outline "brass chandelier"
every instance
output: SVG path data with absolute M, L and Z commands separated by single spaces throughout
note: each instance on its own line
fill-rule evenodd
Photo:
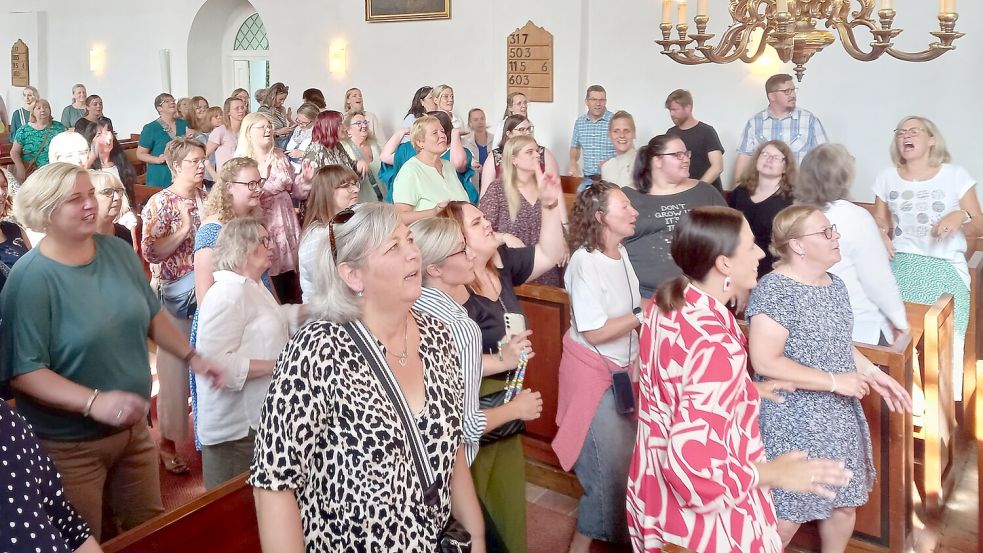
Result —
M 958 15 L 955 9 L 955 0 L 939 0 L 939 31 L 930 33 L 938 39 L 921 52 L 907 52 L 894 48 L 892 40 L 904 30 L 891 27 L 896 14 L 892 0 L 881 0 L 877 15 L 879 23 L 873 19 L 875 0 L 729 0 L 729 12 L 733 20 L 716 45 L 708 44 L 716 35 L 707 33 L 707 0 L 698 0 L 698 13 L 694 18 L 696 33 L 687 35 L 687 0 L 678 0 L 678 24 L 672 25 L 673 0 L 663 0 L 661 29 L 662 39 L 655 41 L 663 47 L 663 54 L 684 65 L 696 65 L 711 62 L 721 64 L 738 61 L 753 63 L 764 53 L 766 46 L 772 46 L 782 61 L 794 63 L 797 80 L 802 80 L 806 64 L 815 53 L 834 42 L 834 29 L 839 36 L 844 49 L 854 58 L 861 61 L 872 61 L 885 54 L 904 61 L 920 62 L 932 60 L 955 48 L 952 43 L 964 35 L 954 30 Z M 864 27 L 874 39 L 866 51 L 859 43 L 854 31 Z M 760 29 L 760 40 L 752 47 L 752 39 Z M 673 27 L 677 32 L 677 38 L 672 38 Z

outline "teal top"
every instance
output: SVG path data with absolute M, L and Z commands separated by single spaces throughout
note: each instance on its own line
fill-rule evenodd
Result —
M 39 130 L 27 123 L 19 127 L 14 137 L 14 141 L 20 144 L 22 149 L 21 157 L 26 165 L 34 161 L 36 167 L 41 167 L 48 164 L 49 145 L 54 136 L 67 130 L 59 121 L 52 121 L 47 129 Z
M 12 143 L 17 130 L 22 126 L 25 125 L 29 122 L 30 112 L 25 108 L 19 108 L 12 113 L 10 120 L 10 129 L 9 136 Z
M 70 104 L 63 109 L 61 117 L 61 123 L 67 128 L 74 127 L 75 123 L 85 115 L 85 108 L 76 108 Z
M 0 339 L 0 380 L 7 380 L 45 367 L 69 380 L 90 388 L 132 392 L 150 400 L 151 380 L 147 341 L 150 322 L 160 309 L 160 303 L 150 286 L 132 246 L 114 236 L 95 234 L 96 255 L 88 263 L 73 266 L 62 264 L 43 255 L 39 248 L 32 249 L 20 259 L 11 271 L 0 297 L 5 328 Z M 93 440 L 109 435 L 118 430 L 78 414 L 49 407 L 26 395 L 15 394 L 18 409 L 40 438 L 63 441 Z
M 416 150 L 410 142 L 399 144 L 394 154 L 394 163 L 391 165 L 383 163 L 379 171 L 379 178 L 385 182 L 387 188 L 385 202 L 393 203 L 393 194 L 396 177 L 405 162 L 416 156 Z M 471 166 L 473 157 L 469 149 L 465 148 L 467 170 L 456 174 L 468 196 L 468 201 L 476 204 L 479 199 L 479 192 L 472 181 L 475 171 Z M 440 158 L 450 162 L 450 151 L 448 149 Z
M 138 145 L 148 149 L 150 155 L 157 156 L 162 155 L 167 144 L 172 138 L 161 125 L 158 118 L 144 126 L 141 132 Z M 163 188 L 170 186 L 172 177 L 170 170 L 166 163 L 154 164 L 147 163 L 147 173 L 146 185 Z M 186 136 L 187 122 L 182 119 L 176 119 L 175 123 L 176 131 L 175 137 Z

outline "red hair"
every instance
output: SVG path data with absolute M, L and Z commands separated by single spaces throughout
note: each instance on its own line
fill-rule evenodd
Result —
M 312 141 L 321 145 L 328 149 L 333 149 L 339 144 L 339 133 L 342 123 L 342 114 L 334 110 L 326 110 L 319 113 L 313 124 L 312 133 Z

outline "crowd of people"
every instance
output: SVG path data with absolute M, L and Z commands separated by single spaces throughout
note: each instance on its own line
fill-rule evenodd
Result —
M 586 112 L 573 123 L 567 174 L 581 179 L 576 197 L 566 201 L 555 155 L 536 141 L 525 94 L 510 93 L 501 121 L 490 121 L 482 108 L 456 113 L 453 87 L 419 87 L 398 130 L 388 136 L 355 87 L 334 108 L 316 88 L 292 105 L 289 86 L 278 82 L 254 94 L 260 108 L 250 114 L 250 92 L 239 88 L 213 107 L 205 97 L 157 96 L 135 153 L 156 193 L 140 206 L 134 200 L 137 173 L 118 142 L 100 97 L 77 85 L 59 120 L 32 86 L 10 118 L 13 170 L 0 172 L 0 379 L 16 399 L 16 411 L 0 412 L 15 430 L 16 447 L 4 448 L 0 482 L 30 464 L 44 470 L 22 507 L 44 521 L 31 536 L 56 550 L 98 551 L 97 542 L 163 512 L 157 462 L 176 475 L 190 472 L 179 446 L 193 438 L 200 450 L 207 489 L 249 470 L 263 548 L 268 551 L 431 550 L 463 527 L 474 551 L 526 552 L 526 466 L 520 433 L 543 412 L 543 396 L 523 383 L 536 354 L 516 287 L 527 282 L 562 288 L 570 295 L 571 324 L 562 344 L 553 450 L 584 488 L 569 552 L 587 552 L 595 539 L 653 552 L 670 543 L 701 552 L 781 552 L 804 522 L 818 521 L 825 551 L 843 551 L 875 479 L 870 434 L 860 401 L 873 390 L 895 412 L 913 409 L 908 392 L 855 349 L 853 341 L 889 345 L 908 329 L 903 300 L 931 304 L 943 292 L 956 297 L 955 390 L 959 390 L 969 299 L 966 237 L 983 235 L 974 177 L 952 162 L 940 130 L 924 116 L 904 117 L 890 137 L 890 165 L 876 178 L 874 216 L 849 201 L 855 161 L 845 147 L 830 143 L 818 116 L 797 106 L 794 79 L 781 73 L 766 81 L 767 107 L 747 120 L 737 151 L 732 190 L 723 192 L 724 149 L 714 128 L 694 117 L 692 93 L 676 89 L 664 102 L 674 126 L 636 149 L 635 119 L 628 111 L 608 111 L 606 90 L 595 84 L 585 91 Z M 157 443 L 148 428 L 152 381 L 147 339 L 157 344 Z

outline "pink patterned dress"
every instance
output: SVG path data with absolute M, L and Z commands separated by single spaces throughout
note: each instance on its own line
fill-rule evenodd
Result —
M 782 551 L 770 489 L 759 487 L 755 463 L 766 459 L 758 422 L 760 398 L 748 374 L 745 339 L 733 315 L 720 302 L 689 285 L 685 292 L 686 306 L 663 316 L 654 303 L 648 310 L 640 341 L 640 391 L 638 431 L 628 482 L 627 511 L 631 538 L 636 552 L 656 551 L 667 542 L 705 553 L 769 553 Z
M 273 259 L 269 274 L 273 276 L 296 270 L 300 228 L 297 215 L 294 210 L 292 193 L 306 199 L 306 193 L 295 189 L 295 176 L 289 161 L 280 151 L 276 151 L 267 175 L 263 175 L 266 179 L 260 198 L 263 215 L 269 235 L 272 239 Z
M 150 197 L 142 211 L 143 229 L 141 247 L 145 258 L 150 265 L 151 271 L 156 277 L 166 280 L 177 280 L 193 270 L 194 241 L 196 230 L 200 227 L 206 195 L 203 190 L 195 189 L 193 198 L 185 198 L 175 193 L 168 187 Z M 156 240 L 169 236 L 179 229 L 182 223 L 181 204 L 190 216 L 193 228 L 186 236 L 184 241 L 168 256 L 162 256 L 156 250 Z

